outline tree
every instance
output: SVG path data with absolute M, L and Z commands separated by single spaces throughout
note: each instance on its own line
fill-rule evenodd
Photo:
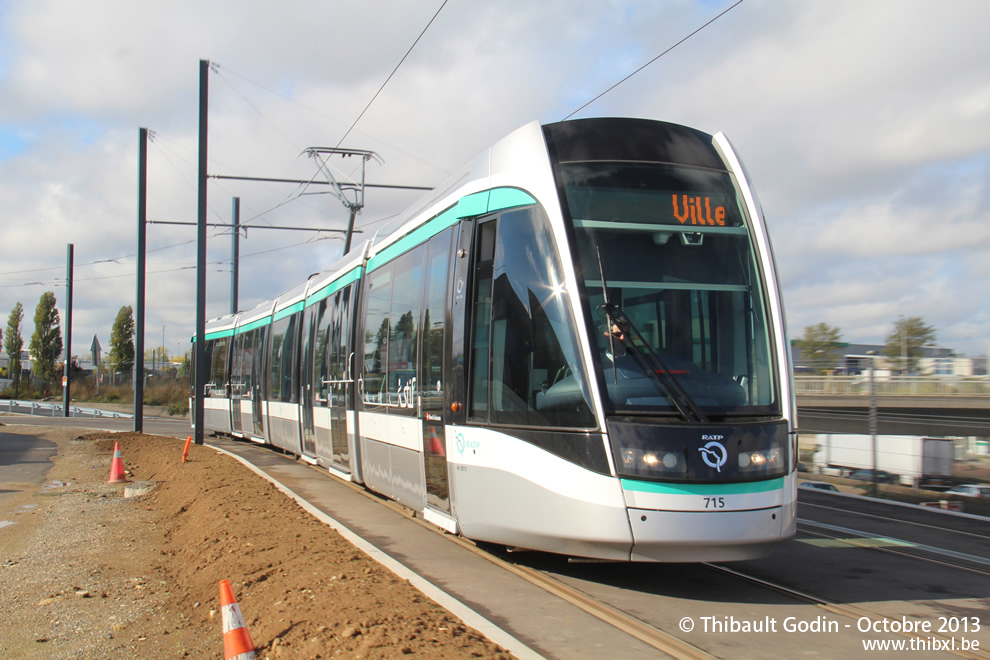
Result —
M 840 358 L 837 351 L 841 344 L 841 330 L 837 327 L 833 327 L 823 322 L 805 327 L 803 338 L 794 342 L 800 350 L 802 360 L 818 374 L 828 369 L 834 369 L 837 365 Z
M 925 324 L 922 317 L 899 317 L 891 333 L 887 335 L 883 355 L 892 359 L 893 363 L 899 365 L 904 374 L 916 373 L 917 367 L 917 359 L 922 356 L 924 345 L 934 343 L 936 338 L 936 329 Z
M 57 366 L 63 349 L 59 316 L 56 306 L 56 300 L 54 292 L 45 292 L 41 297 L 36 308 L 34 319 L 35 329 L 30 342 L 29 348 L 34 361 L 33 370 L 36 376 L 40 378 L 46 386 L 53 386 L 58 375 Z
M 8 318 L 6 336 L 4 340 L 4 348 L 9 356 L 8 375 L 14 382 L 15 397 L 18 392 L 21 373 L 21 363 L 20 358 L 23 345 L 23 339 L 21 335 L 21 325 L 23 318 L 23 307 L 19 301 L 12 310 Z
M 131 372 L 135 358 L 135 350 L 133 340 L 135 329 L 132 307 L 128 305 L 120 308 L 112 327 L 110 342 L 110 356 L 116 372 Z

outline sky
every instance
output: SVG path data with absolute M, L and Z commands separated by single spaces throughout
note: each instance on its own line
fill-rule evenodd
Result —
M 200 60 L 209 60 L 209 174 L 311 180 L 318 170 L 303 151 L 315 145 L 374 150 L 383 161 L 367 163 L 368 183 L 435 186 L 503 136 L 530 121 L 559 121 L 727 9 L 736 0 L 491 0 L 372 0 L 356 3 L 331 0 L 184 0 L 137 3 L 118 0 L 0 0 L 0 330 L 18 300 L 25 306 L 24 342 L 29 343 L 35 307 L 44 291 L 54 291 L 64 319 L 66 245 L 74 244 L 73 354 L 85 358 L 95 335 L 107 352 L 113 319 L 123 305 L 135 306 L 139 128 L 148 128 L 148 220 L 195 223 Z M 768 220 L 792 339 L 821 321 L 838 328 L 848 343 L 882 343 L 900 316 L 918 316 L 937 330 L 937 344 L 971 356 L 986 354 L 990 338 L 990 3 L 982 0 L 746 0 L 573 117 L 626 116 L 670 121 L 729 136 L 749 171 Z M 146 345 L 183 353 L 195 328 L 195 227 L 152 223 L 148 226 Z M 244 310 L 295 286 L 342 254 L 340 234 L 250 229 L 240 243 L 240 306 Z M 242 224 L 342 229 L 348 213 L 340 201 L 296 185 L 210 179 L 208 222 L 230 224 L 233 197 L 239 197 Z M 207 318 L 230 312 L 231 233 L 210 228 Z M 416 192 L 369 188 L 357 225 L 368 238 L 419 196 Z M 338 177 L 359 176 L 358 159 L 333 161 Z

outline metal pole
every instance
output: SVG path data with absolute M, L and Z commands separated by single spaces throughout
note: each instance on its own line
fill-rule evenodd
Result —
M 345 242 L 343 250 L 343 254 L 346 255 L 350 250 L 352 236 L 357 209 L 354 205 L 349 206 L 350 212 L 348 226 L 345 238 Z
M 70 242 L 67 246 L 66 283 L 65 350 L 63 401 L 63 417 L 69 417 L 70 393 L 71 361 L 72 319 L 73 295 L 73 260 L 74 246 Z
M 231 295 L 231 301 L 230 314 L 236 314 L 238 310 L 238 292 L 239 270 L 239 232 L 240 228 L 239 217 L 239 212 L 240 202 L 239 197 L 232 197 L 232 246 L 231 250 L 232 260 Z
M 207 234 L 207 146 L 208 85 L 209 60 L 200 60 L 199 139 L 198 184 L 197 257 L 196 343 L 195 348 L 194 403 L 195 444 L 204 445 L 204 394 L 209 367 L 206 363 L 205 341 Z
M 877 456 L 877 407 L 874 370 L 875 366 L 875 358 L 871 355 L 870 360 L 869 383 L 869 431 L 871 436 L 872 448 L 873 478 L 873 494 L 875 497 L 879 495 Z
M 139 128 L 139 171 L 137 276 L 135 334 L 135 357 L 133 379 L 134 402 L 133 407 L 133 432 L 143 432 L 144 360 L 145 320 L 146 231 L 147 209 L 147 152 L 148 128 Z

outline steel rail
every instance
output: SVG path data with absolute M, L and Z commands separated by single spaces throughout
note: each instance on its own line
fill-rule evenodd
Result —
M 801 502 L 801 507 L 808 507 L 817 508 L 865 517 L 888 521 L 894 520 L 900 523 L 939 531 L 952 533 L 981 539 L 990 540 L 990 535 L 986 535 L 960 530 L 907 520 L 900 518 L 896 518 L 863 512 L 817 504 L 813 504 L 805 502 Z
M 768 581 L 721 565 L 709 563 L 703 563 L 702 565 L 716 572 L 722 573 L 743 581 L 758 585 L 763 587 L 815 605 L 820 608 L 840 616 L 856 619 L 866 618 L 878 623 L 894 621 L 890 618 L 853 605 L 839 603 L 802 591 Z M 929 632 L 924 633 L 892 632 L 888 633 L 912 639 L 936 638 L 945 641 L 953 639 L 937 633 Z M 946 651 L 969 660 L 986 660 L 990 658 L 990 654 L 958 649 L 950 649 Z
M 951 568 L 979 575 L 985 577 L 990 577 L 990 571 L 975 568 L 933 557 L 920 555 L 907 551 L 913 549 L 922 552 L 932 552 L 931 546 L 912 544 L 898 547 L 882 546 L 869 543 L 859 543 L 855 540 L 846 538 L 833 531 L 818 531 L 802 527 L 801 532 L 825 538 L 841 540 L 853 546 L 926 562 Z M 949 556 L 961 561 L 971 561 L 954 553 Z
M 378 503 L 385 506 L 461 547 L 582 610 L 586 613 L 604 622 L 650 646 L 679 660 L 715 660 L 715 656 L 692 644 L 594 598 L 541 571 L 509 562 L 486 551 L 470 540 L 451 534 L 422 518 L 414 511 L 394 501 L 385 499 L 352 482 L 339 481 L 344 485 Z M 309 467 L 325 476 L 325 469 L 315 466 Z

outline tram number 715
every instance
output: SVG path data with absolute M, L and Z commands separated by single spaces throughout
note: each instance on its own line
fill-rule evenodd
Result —
M 725 497 L 703 497 L 705 503 L 704 508 L 707 509 L 720 509 L 725 508 Z

